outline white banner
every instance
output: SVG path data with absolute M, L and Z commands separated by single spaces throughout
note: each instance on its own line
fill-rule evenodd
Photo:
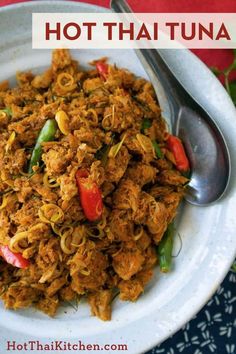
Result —
M 210 48 L 236 48 L 236 13 L 151 13 L 122 14 L 106 13 L 34 13 L 32 16 L 32 45 L 34 49 L 70 48 L 75 49 L 81 48 L 86 49 L 119 49 L 142 48 Z

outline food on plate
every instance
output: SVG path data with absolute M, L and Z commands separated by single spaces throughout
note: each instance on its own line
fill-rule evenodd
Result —
M 65 49 L 53 51 L 51 68 L 36 76 L 30 72 L 17 73 L 18 86 L 10 89 L 5 81 L 0 87 L 0 297 L 8 309 L 25 308 L 32 305 L 53 317 L 61 303 L 73 301 L 85 296 L 90 304 L 92 314 L 103 320 L 110 320 L 112 302 L 118 293 L 121 300 L 134 301 L 144 292 L 145 286 L 152 278 L 153 270 L 160 258 L 161 271 L 168 271 L 170 267 L 173 239 L 173 222 L 188 179 L 184 175 L 190 168 L 182 143 L 179 139 L 169 134 L 152 86 L 149 82 L 124 69 L 108 64 L 105 58 L 93 62 L 90 70 L 84 71 Z

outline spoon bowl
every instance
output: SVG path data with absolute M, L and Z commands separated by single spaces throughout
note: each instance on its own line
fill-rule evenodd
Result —
M 208 205 L 216 201 L 221 198 L 228 185 L 231 170 L 228 150 L 222 135 L 215 124 L 209 120 L 209 116 L 199 107 L 195 110 L 189 106 L 184 106 L 180 109 L 175 132 L 181 139 L 184 143 L 186 152 L 190 161 L 191 169 L 191 178 L 187 188 L 185 199 L 192 204 L 199 205 Z

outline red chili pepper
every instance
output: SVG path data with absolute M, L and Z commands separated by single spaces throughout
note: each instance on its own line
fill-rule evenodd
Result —
M 186 172 L 190 170 L 190 165 L 184 149 L 183 145 L 181 141 L 178 137 L 171 135 L 169 135 L 167 141 L 167 146 L 169 150 L 173 153 L 176 162 L 176 166 L 178 170 L 182 172 Z
M 100 75 L 104 80 L 106 80 L 108 75 L 108 64 L 105 64 L 107 63 L 100 61 L 102 62 L 97 62 L 96 64 L 96 68 Z
M 83 169 L 84 170 L 78 170 L 76 174 L 76 179 L 80 197 L 81 204 L 85 215 L 88 220 L 91 221 L 95 221 L 99 219 L 101 217 L 103 209 L 102 196 L 101 192 L 97 184 L 89 179 L 89 175 L 88 171 Z
M 21 253 L 15 253 L 10 250 L 8 246 L 0 246 L 0 254 L 2 257 L 7 263 L 19 268 L 23 268 L 23 269 L 27 268 L 30 264 L 30 262 L 26 259 L 23 257 Z

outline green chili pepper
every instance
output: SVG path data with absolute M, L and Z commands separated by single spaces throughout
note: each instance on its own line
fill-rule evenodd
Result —
M 42 148 L 41 144 L 44 142 L 52 141 L 54 138 L 56 133 L 57 127 L 56 121 L 54 119 L 51 119 L 47 120 L 40 132 L 35 146 L 32 153 L 28 171 L 29 174 L 33 173 L 33 166 L 37 166 L 40 162 L 41 157 L 42 153 Z
M 170 271 L 171 267 L 172 256 L 173 244 L 173 237 L 175 229 L 174 230 L 174 225 L 172 222 L 168 227 L 160 243 L 159 243 L 157 251 L 158 251 L 159 258 L 160 270 L 165 273 Z
M 12 116 L 12 112 L 11 108 L 7 107 L 8 108 L 2 109 L 1 108 L 0 112 L 4 112 L 5 113 L 9 116 Z
M 152 143 L 157 157 L 161 159 L 163 158 L 163 154 L 157 142 L 153 140 Z
M 151 127 L 152 125 L 152 121 L 146 118 L 144 118 L 142 122 L 141 131 L 142 135 L 144 133 L 145 129 L 147 129 Z

